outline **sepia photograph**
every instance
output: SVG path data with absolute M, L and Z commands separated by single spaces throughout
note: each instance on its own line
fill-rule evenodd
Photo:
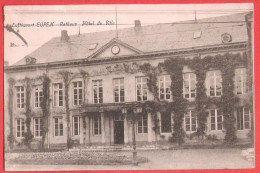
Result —
M 4 5 L 4 127 L 4 171 L 113 170 L 179 170 L 210 169 L 255 169 L 254 58 L 254 3 L 212 3 L 210 4 L 137 4 L 63 5 Z

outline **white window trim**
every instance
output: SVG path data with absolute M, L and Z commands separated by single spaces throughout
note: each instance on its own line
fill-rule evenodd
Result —
M 84 85 L 83 81 L 79 80 L 79 81 L 73 81 L 72 84 L 72 97 L 73 97 L 72 101 L 72 105 L 75 107 L 83 104 L 84 98 L 84 92 L 83 94 L 84 90 L 84 86 L 83 85 Z M 79 103 L 80 98 L 79 100 L 79 94 L 80 96 L 79 91 L 81 88 L 82 90 L 82 104 Z M 75 105 L 74 101 L 75 97 L 74 90 L 77 90 L 77 104 Z M 80 81 L 82 84 L 82 87 L 80 87 L 78 86 L 79 84 Z M 78 83 L 77 84 L 77 87 L 74 87 L 74 83 Z
M 144 116 L 143 113 L 141 119 L 136 121 L 137 122 L 136 125 L 136 134 L 148 134 L 148 114 L 147 117 L 146 122 L 147 120 L 147 127 L 146 125 L 147 129 L 147 132 L 144 132 Z M 140 121 L 142 121 L 142 132 L 138 132 L 138 121 L 142 120 Z
M 140 99 L 141 103 L 143 101 L 147 101 L 148 99 L 148 90 L 149 92 L 148 87 L 147 85 L 147 100 L 144 100 L 143 97 L 143 78 L 147 78 L 148 80 L 148 77 L 146 76 L 138 76 L 136 77 L 135 78 L 135 100 L 139 102 L 137 98 L 137 86 L 138 82 L 137 84 L 137 78 L 141 78 L 141 101 Z
M 239 68 L 235 70 L 239 71 L 236 73 L 238 73 L 236 77 L 234 78 L 236 79 L 235 84 L 235 91 L 236 95 L 240 95 L 247 94 L 249 89 L 247 85 L 246 87 L 247 91 L 246 93 L 245 90 L 243 83 L 248 81 L 244 81 L 244 77 L 246 78 L 245 80 L 247 80 L 247 75 L 246 70 L 248 69 L 244 68 Z M 241 83 L 240 86 L 241 84 L 241 89 L 242 93 L 240 94 L 238 94 L 238 89 L 237 91 L 238 83 L 237 78 L 239 77 L 241 79 Z M 242 73 L 245 72 L 245 74 Z
M 94 116 L 93 117 L 93 122 L 92 127 L 93 125 L 93 135 L 96 136 L 101 136 L 102 134 L 102 126 L 101 128 L 102 124 L 101 120 L 102 121 L 101 119 L 101 115 L 96 115 Z M 98 128 L 98 134 L 95 134 L 95 117 L 99 117 L 98 120 L 98 125 L 97 130 Z
M 171 87 L 169 88 L 170 92 L 170 98 L 168 99 L 166 97 L 167 93 L 166 92 L 166 77 L 170 77 L 171 76 L 166 74 L 164 75 L 159 76 L 159 81 L 158 79 L 159 85 L 158 89 L 159 87 L 159 96 L 160 100 L 170 100 L 172 99 Z M 160 93 L 161 95 L 160 88 L 161 90 L 160 83 L 160 77 L 163 77 L 163 84 L 164 94 L 163 92 L 164 98 L 162 99 L 160 97 Z M 171 83 L 171 77 L 169 82 Z
M 77 116 L 73 116 L 72 120 L 73 118 L 73 129 L 72 127 L 73 132 L 73 134 L 72 132 L 73 136 L 78 136 L 80 135 L 80 116 L 76 115 Z M 76 130 L 78 130 L 78 134 L 76 135 L 75 135 L 74 131 L 75 133 L 74 129 L 75 131 L 75 122 L 74 118 L 77 117 L 78 117 L 78 123 L 77 121 L 78 125 L 78 129 Z
M 42 86 L 38 85 L 37 84 L 34 88 L 34 108 L 36 108 L 37 110 L 37 108 L 41 108 L 40 103 L 41 105 L 40 98 L 40 92 L 44 93 L 43 92 L 43 90 Z M 37 99 L 37 101 L 39 106 L 37 107 L 36 104 L 36 97 Z M 37 92 L 37 98 L 36 96 L 36 91 Z M 38 91 L 35 90 L 38 88 Z M 42 97 L 43 99 L 43 94 Z
M 251 129 L 251 110 L 250 109 L 246 107 L 243 107 L 243 116 L 242 114 L 243 118 L 243 129 L 236 129 L 240 131 L 246 130 L 249 130 Z M 247 108 L 249 111 L 249 128 L 247 129 L 245 127 L 245 108 Z M 238 114 L 237 115 L 238 117 Z
M 184 126 L 185 132 L 190 133 L 197 132 L 198 124 L 197 116 L 195 114 L 196 121 L 196 130 L 194 131 L 192 131 L 192 119 L 191 112 L 194 111 L 194 113 L 196 112 L 193 110 L 188 110 L 190 111 L 186 111 L 189 113 L 190 125 L 189 124 L 190 128 L 190 131 L 187 131 L 186 126 L 186 114 L 184 114 Z
M 102 103 L 104 103 L 104 93 L 103 80 L 101 79 L 97 79 L 99 80 L 92 80 L 92 96 L 93 94 L 92 99 L 93 104 L 100 104 L 99 89 L 100 84 L 97 85 L 98 90 L 97 91 L 97 103 L 95 103 L 94 94 L 94 82 L 98 82 L 98 84 L 101 80 L 102 84 Z
M 116 103 L 125 102 L 125 87 L 124 78 L 113 78 L 113 93 L 114 103 Z M 119 95 L 118 93 L 119 101 L 117 102 L 115 100 L 115 86 L 118 86 L 119 90 Z M 124 96 L 123 94 L 124 100 L 124 101 L 121 101 L 121 94 L 120 93 L 121 87 L 123 84 L 124 92 Z M 115 84 L 115 80 L 119 80 L 119 85 L 117 85 Z M 123 79 L 123 83 L 121 86 L 120 80 Z
M 20 138 L 24 138 L 22 135 L 23 132 L 25 133 L 25 123 L 24 121 L 26 121 L 22 118 L 17 118 L 16 120 L 16 132 L 15 130 L 16 134 L 16 136 L 15 134 L 16 138 L 22 139 Z M 20 128 L 19 130 L 20 132 L 19 131 L 20 136 L 17 136 L 18 131 L 17 132 L 18 122 L 17 121 L 20 120 L 20 125 L 19 123 Z M 24 131 L 22 131 L 22 120 L 24 123 L 23 122 L 24 130 Z
M 35 138 L 39 138 L 43 137 L 39 135 L 39 136 L 36 136 L 36 121 L 35 123 L 36 119 L 41 120 L 38 122 L 41 122 L 37 125 L 39 125 L 39 133 L 40 135 L 40 131 L 42 131 L 41 127 L 41 123 L 44 123 L 42 121 L 44 120 L 41 118 L 34 118 L 34 127 L 33 125 L 34 129 L 34 136 Z
M 223 131 L 224 129 L 223 118 L 224 120 L 223 113 L 224 112 L 221 112 L 222 122 L 222 129 L 218 129 L 217 122 L 217 112 L 221 110 L 218 109 L 211 109 L 207 110 L 209 111 L 210 127 L 210 129 L 209 127 L 210 131 Z M 215 130 L 212 130 L 211 127 L 211 110 L 214 110 L 215 112 Z
M 208 86 L 207 91 L 208 89 L 207 93 L 208 91 L 208 96 L 211 97 L 221 97 L 223 93 L 222 78 L 222 76 L 221 71 L 217 70 L 213 71 L 209 71 L 206 73 L 208 73 L 207 75 L 208 79 L 207 84 L 208 82 Z M 214 79 L 213 77 L 214 81 L 214 96 L 210 96 L 210 78 L 211 78 L 209 74 L 211 72 L 215 73 L 214 74 Z M 216 72 L 220 71 L 218 72 L 220 72 L 221 89 L 221 95 L 217 96 L 217 87 L 216 82 L 218 75 L 217 77 Z
M 54 137 L 64 137 L 62 136 L 64 136 L 64 124 L 63 117 L 57 116 L 58 117 L 53 117 L 53 123 L 54 121 L 53 125 L 53 129 L 54 129 L 53 131 L 54 135 L 53 133 Z M 55 119 L 58 118 L 58 135 L 56 136 L 55 133 Z M 62 128 L 63 133 L 61 136 L 60 134 L 60 130 L 61 130 L 59 125 L 59 121 L 61 120 L 63 125 L 63 130 Z
M 187 99 L 192 100 L 196 98 L 196 93 L 197 95 L 196 90 L 196 74 L 192 72 L 187 72 L 189 73 L 184 73 L 183 76 L 183 98 Z M 192 78 L 191 80 L 191 74 L 194 74 L 195 76 L 195 80 L 194 78 L 195 82 L 195 96 L 193 99 L 191 96 L 191 82 Z M 188 79 L 187 79 L 189 83 L 189 88 L 188 95 L 189 93 L 189 98 L 185 98 L 185 94 L 188 94 L 186 93 L 184 87 L 185 89 L 184 85 L 185 81 L 184 76 L 186 74 L 188 74 Z
M 16 109 L 25 109 L 25 102 L 26 102 L 25 99 L 26 98 L 25 93 L 25 87 L 23 86 L 19 86 L 15 86 L 15 97 L 16 101 L 15 99 L 16 106 L 15 104 Z M 20 97 L 20 102 L 19 103 L 20 107 L 18 107 L 18 101 L 17 103 L 18 98 L 17 95 L 18 93 Z M 21 97 L 22 99 L 21 94 L 23 93 L 24 95 L 24 102 L 21 101 L 22 100 Z M 24 91 L 22 92 L 21 89 L 21 87 L 23 87 Z M 17 88 L 19 87 L 20 88 L 18 92 L 17 89 Z M 24 106 L 24 107 L 21 107 L 22 103 Z
M 58 107 L 63 107 L 64 105 L 64 90 L 63 89 L 64 87 L 62 82 L 58 83 L 54 83 L 52 84 L 53 92 L 52 91 L 53 95 L 53 107 Z M 57 105 L 55 106 L 55 105 L 54 101 L 55 102 L 54 96 L 55 98 L 54 92 L 57 91 L 58 91 L 58 96 L 57 100 L 58 98 Z M 62 104 L 63 102 L 62 106 L 59 105 L 60 100 L 59 99 L 59 91 L 62 90 Z M 62 85 L 62 89 L 59 89 L 59 87 L 56 91 L 55 89 L 55 85 L 59 85 L 60 83 Z

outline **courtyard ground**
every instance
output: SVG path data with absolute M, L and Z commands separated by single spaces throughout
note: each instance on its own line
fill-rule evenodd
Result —
M 222 169 L 226 168 L 230 169 L 249 168 L 254 168 L 254 162 L 248 161 L 242 157 L 241 152 L 242 150 L 238 148 L 230 148 L 226 149 L 189 149 L 167 150 L 156 150 L 138 151 L 138 156 L 147 158 L 149 161 L 145 163 L 140 163 L 137 167 L 130 164 L 126 165 L 74 165 L 70 164 L 60 165 L 43 165 L 13 164 L 9 164 L 7 161 L 5 165 L 5 170 L 11 171 L 12 170 L 125 170 L 140 169 L 144 170 L 157 169 L 213 169 Z M 131 151 L 111 151 L 106 154 L 117 155 L 124 155 L 129 156 L 131 153 Z M 8 153 L 6 157 L 8 159 Z

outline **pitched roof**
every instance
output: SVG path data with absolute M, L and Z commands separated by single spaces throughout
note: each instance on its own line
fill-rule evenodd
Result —
M 171 23 L 142 26 L 137 31 L 135 27 L 120 29 L 118 31 L 118 40 L 144 53 L 153 52 L 157 52 L 202 46 L 207 46 L 219 44 L 222 44 L 221 35 L 224 33 L 229 33 L 232 37 L 232 42 L 242 42 L 247 41 L 247 30 L 246 23 L 240 21 L 245 21 L 245 13 L 230 15 L 211 18 L 201 19 L 196 22 L 192 21 L 188 21 L 176 23 Z M 55 37 L 27 56 L 36 58 L 36 63 L 46 63 L 70 60 L 87 58 L 99 50 L 108 43 L 115 38 L 116 34 L 115 30 L 108 30 L 110 31 L 96 32 L 70 36 L 69 41 L 62 41 L 60 37 Z M 24 58 L 13 65 L 26 65 L 25 58 Z M 194 38 L 194 32 L 201 32 L 201 36 L 198 38 Z M 93 44 L 97 44 L 97 46 L 94 50 L 89 50 L 89 46 Z

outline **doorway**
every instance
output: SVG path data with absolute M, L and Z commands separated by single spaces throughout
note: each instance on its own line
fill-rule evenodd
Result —
M 114 144 L 124 144 L 124 123 L 123 116 L 121 115 L 114 115 Z

